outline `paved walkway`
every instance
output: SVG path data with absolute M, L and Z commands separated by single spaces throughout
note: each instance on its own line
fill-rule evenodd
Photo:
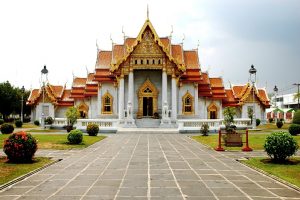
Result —
M 232 159 L 232 154 L 215 152 L 183 135 L 157 135 L 136 135 L 112 135 L 84 150 L 68 151 L 61 152 L 41 151 L 39 154 L 65 158 L 60 162 L 51 166 L 5 190 L 0 192 L 0 200 L 7 199 L 39 199 L 115 199 L 121 200 L 144 199 L 151 200 L 166 199 L 173 200 L 192 199 L 201 199 L 210 200 L 214 199 L 227 200 L 237 200 L 252 199 L 256 200 L 267 199 L 300 199 L 300 193 L 246 167 Z

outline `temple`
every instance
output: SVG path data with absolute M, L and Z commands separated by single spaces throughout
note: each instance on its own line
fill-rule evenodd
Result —
M 232 106 L 237 108 L 237 119 L 248 119 L 248 110 L 254 108 L 256 117 L 262 120 L 266 118 L 265 109 L 271 106 L 265 90 L 254 87 L 249 83 L 225 89 L 221 77 L 210 77 L 208 73 L 201 70 L 198 54 L 198 49 L 192 50 L 184 50 L 182 44 L 172 44 L 172 37 L 159 37 L 149 19 L 147 19 L 136 38 L 124 37 L 124 44 L 113 44 L 110 51 L 97 50 L 97 58 L 94 72 L 89 74 L 85 77 L 74 77 L 71 89 L 61 86 L 52 85 L 48 82 L 41 88 L 32 90 L 27 104 L 32 106 L 32 120 L 40 120 L 44 117 L 51 116 L 57 121 L 65 119 L 65 113 L 68 107 L 76 106 L 80 112 L 82 127 L 88 123 L 95 122 L 102 126 L 104 122 L 110 122 L 114 129 L 121 127 L 165 127 L 182 128 L 179 124 L 188 122 L 192 123 L 201 122 L 216 122 L 223 118 L 222 111 L 224 107 Z

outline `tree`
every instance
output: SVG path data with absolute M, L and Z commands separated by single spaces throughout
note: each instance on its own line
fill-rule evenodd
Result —
M 73 126 L 77 121 L 78 117 L 79 119 L 80 114 L 77 108 L 75 107 L 69 107 L 66 112 L 66 116 L 68 121 L 68 125 L 72 126 L 73 128 Z
M 251 119 L 251 123 L 252 125 L 253 113 L 253 109 L 250 107 L 248 107 L 247 113 L 249 118 Z
M 226 107 L 223 111 L 225 125 L 228 126 L 226 125 L 230 126 L 234 121 L 234 116 L 236 115 L 236 111 L 235 107 Z
M 23 98 L 23 113 L 29 115 L 31 111 L 29 106 L 26 106 L 26 101 L 30 95 L 30 91 L 25 91 L 24 94 L 22 92 L 20 88 L 14 87 L 7 81 L 7 82 L 0 83 L 0 112 L 3 116 L 4 119 L 8 119 L 6 118 L 11 114 L 20 114 L 21 112 L 21 103 L 22 95 L 24 95 Z
M 6 118 L 11 114 L 12 114 L 15 109 L 17 98 L 16 90 L 15 90 L 11 84 L 7 81 L 7 82 L 0 83 L 0 111 L 3 116 L 4 119 L 8 119 Z

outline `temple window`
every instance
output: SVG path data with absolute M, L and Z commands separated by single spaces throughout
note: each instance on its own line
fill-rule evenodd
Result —
M 108 91 L 103 95 L 102 100 L 102 114 L 112 114 L 113 98 Z
M 153 58 L 152 63 L 153 64 L 155 64 L 155 60 Z
M 183 100 L 183 114 L 192 114 L 194 113 L 193 100 L 194 102 L 193 97 L 187 90 L 187 92 L 183 97 L 182 102 Z
M 136 66 L 138 62 L 136 59 L 135 62 Z
M 141 64 L 143 64 L 143 60 L 141 58 Z
M 149 65 L 149 60 L 147 58 L 147 65 Z
M 161 64 L 161 60 L 159 58 L 158 63 L 159 64 Z

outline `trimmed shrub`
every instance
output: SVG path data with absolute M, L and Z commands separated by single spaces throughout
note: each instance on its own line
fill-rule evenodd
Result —
M 4 134 L 9 134 L 13 132 L 14 130 L 14 129 L 13 125 L 12 125 L 8 123 L 5 123 L 1 125 L 1 133 Z
M 269 123 L 272 123 L 274 119 L 273 118 L 269 118 Z
M 52 125 L 54 121 L 52 117 L 50 116 L 45 119 L 45 123 L 49 125 Z
M 81 143 L 83 139 L 83 135 L 82 131 L 75 129 L 77 130 L 71 130 L 69 133 L 67 138 L 70 144 L 79 144 Z
M 1 126 L 4 122 L 4 120 L 2 119 L 0 119 L 0 124 Z
M 97 135 L 99 131 L 99 125 L 95 124 L 88 124 L 87 129 L 86 130 L 90 137 L 91 136 L 97 136 Z
M 295 135 L 300 134 L 300 125 L 298 124 L 291 124 L 289 127 L 289 132 L 291 135 Z
M 200 132 L 201 132 L 203 136 L 208 136 L 209 130 L 209 125 L 207 124 L 203 124 L 201 127 Z
M 21 128 L 23 124 L 24 123 L 20 120 L 16 120 L 15 122 L 15 126 L 18 128 Z
M 299 110 L 295 112 L 294 115 L 292 123 L 295 124 L 300 124 L 300 110 Z
M 40 124 L 41 123 L 37 120 L 35 120 L 34 123 L 34 125 L 39 126 Z
M 28 162 L 32 161 L 32 159 L 37 149 L 37 142 L 34 137 L 30 134 L 23 131 L 15 133 L 14 133 L 9 136 L 9 138 L 4 141 L 4 145 L 3 149 L 9 160 L 13 162 L 19 162 L 17 163 L 24 162 Z
M 256 119 L 256 126 L 259 126 L 261 122 L 261 120 L 260 119 Z
M 286 158 L 291 156 L 295 154 L 295 153 L 299 147 L 296 141 L 289 133 L 283 132 L 274 132 L 266 138 L 264 146 L 265 150 L 272 160 L 276 162 L 284 162 Z
M 281 121 L 277 121 L 276 124 L 277 128 L 282 128 L 283 124 L 283 122 Z

